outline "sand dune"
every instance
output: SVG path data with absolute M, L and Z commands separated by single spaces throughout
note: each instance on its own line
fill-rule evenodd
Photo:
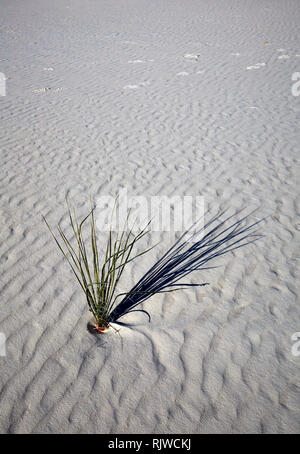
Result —
M 299 98 L 292 95 L 292 74 L 300 70 L 299 27 L 300 12 L 298 1 L 178 1 L 150 2 L 146 0 L 98 1 L 41 1 L 13 2 L 1 0 L 0 34 L 3 45 L 0 54 L 0 71 L 6 75 L 6 96 L 0 97 L 1 124 L 0 245 L 1 275 L 0 332 L 6 335 L 6 356 L 0 356 L 0 432 L 5 433 L 292 433 L 299 432 L 299 356 L 292 355 L 292 334 L 300 331 L 298 263 L 300 197 L 298 187 L 299 126 Z M 203 195 L 208 212 L 224 207 L 257 209 L 256 218 L 267 217 L 263 227 L 265 238 L 220 260 L 221 268 L 192 276 L 193 282 L 209 281 L 211 286 L 175 294 L 157 295 L 143 304 L 152 314 L 152 324 L 138 312 L 125 318 L 130 325 L 98 337 L 87 332 L 89 317 L 84 298 L 40 218 L 43 213 L 52 225 L 66 220 L 64 199 L 66 192 L 83 214 L 87 209 L 90 195 L 117 194 L 121 187 L 133 195 Z M 161 238 L 161 245 L 131 267 L 126 279 L 132 285 L 174 240 L 171 234 L 151 235 L 149 244 Z

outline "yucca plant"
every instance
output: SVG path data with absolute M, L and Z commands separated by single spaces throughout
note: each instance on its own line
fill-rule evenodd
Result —
M 116 322 L 123 316 L 131 312 L 141 312 L 146 313 L 151 321 L 149 313 L 143 309 L 135 309 L 141 303 L 153 295 L 160 293 L 171 292 L 192 287 L 208 285 L 207 282 L 199 284 L 186 283 L 180 282 L 182 278 L 197 270 L 203 270 L 216 267 L 208 267 L 207 263 L 217 257 L 253 242 L 262 236 L 256 233 L 256 227 L 261 221 L 247 225 L 248 215 L 232 222 L 233 216 L 229 216 L 222 221 L 223 212 L 209 220 L 203 227 L 199 228 L 197 222 L 188 229 L 175 243 L 128 292 L 116 294 L 118 284 L 127 264 L 151 250 L 153 246 L 133 256 L 133 251 L 138 241 L 148 233 L 149 222 L 137 235 L 133 234 L 133 228 L 128 229 L 128 215 L 120 235 L 109 230 L 106 249 L 102 256 L 102 266 L 98 250 L 94 214 L 95 208 L 91 208 L 90 212 L 82 221 L 78 222 L 75 210 L 71 208 L 67 200 L 69 219 L 75 239 L 74 247 L 58 224 L 58 230 L 62 243 L 59 242 L 45 218 L 43 218 L 61 252 L 71 267 L 86 297 L 89 308 L 93 315 L 96 322 L 96 329 L 100 332 L 105 331 L 112 322 Z M 91 223 L 90 230 L 90 248 L 88 252 L 83 234 L 83 226 L 90 217 Z M 122 296 L 124 297 L 117 305 L 116 300 Z
M 120 303 L 114 307 L 113 311 L 109 314 L 108 321 L 115 322 L 121 317 L 131 312 L 136 311 L 136 307 L 153 295 L 164 292 L 190 288 L 193 287 L 209 285 L 207 282 L 199 284 L 186 283 L 180 282 L 182 278 L 197 270 L 205 270 L 215 268 L 217 266 L 207 266 L 207 263 L 216 258 L 255 241 L 263 236 L 257 233 L 256 226 L 264 220 L 261 220 L 247 225 L 248 219 L 251 213 L 237 220 L 233 221 L 234 215 L 229 216 L 221 221 L 225 211 L 223 211 L 199 228 L 199 221 L 192 225 L 159 260 L 153 265 L 124 297 Z M 151 318 L 147 311 L 143 310 L 148 316 L 150 322 Z M 240 214 L 243 210 L 235 214 Z
M 75 209 L 70 207 L 68 200 L 66 200 L 67 204 L 69 219 L 75 239 L 75 246 L 72 245 L 70 239 L 67 238 L 60 225 L 57 226 L 61 242 L 59 242 L 52 229 L 45 218 L 43 218 L 50 232 L 63 255 L 68 262 L 80 286 L 85 294 L 89 308 L 93 315 L 96 323 L 96 329 L 100 332 L 105 330 L 109 325 L 109 315 L 113 307 L 116 300 L 119 295 L 115 295 L 116 289 L 125 268 L 128 263 L 152 249 L 152 247 L 132 256 L 134 247 L 139 240 L 146 234 L 149 223 L 135 236 L 132 227 L 127 234 L 129 213 L 124 224 L 123 229 L 120 235 L 117 233 L 114 237 L 112 230 L 109 231 L 106 248 L 101 265 L 98 249 L 94 213 L 95 208 L 91 208 L 90 213 L 79 222 L 76 215 Z M 88 250 L 86 246 L 86 241 L 83 236 L 83 227 L 85 223 L 89 218 L 91 219 L 90 232 L 90 249 Z

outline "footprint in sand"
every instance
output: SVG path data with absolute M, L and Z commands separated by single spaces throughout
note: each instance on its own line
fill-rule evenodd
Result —
M 44 93 L 50 91 L 50 90 L 54 92 L 59 92 L 63 90 L 65 88 L 61 87 L 56 88 L 48 87 L 44 87 L 42 88 L 41 88 L 33 90 L 33 92 L 40 93 Z
M 256 63 L 255 65 L 249 66 L 246 68 L 247 70 L 258 69 L 266 65 L 266 63 L 262 62 L 264 63 Z
M 125 90 L 133 90 L 149 85 L 149 82 L 140 82 L 142 83 L 131 85 L 127 85 L 122 88 Z
M 139 43 L 132 41 L 121 41 L 121 44 L 129 45 L 127 44 L 132 45 L 136 45 Z
M 51 67 L 47 68 L 48 67 L 44 67 L 43 70 L 48 71 L 52 71 L 55 70 Z
M 184 58 L 189 59 L 197 60 L 200 56 L 201 55 L 195 54 L 186 54 L 185 53 Z
M 128 63 L 135 64 L 140 63 L 144 63 L 144 60 L 129 60 Z
M 290 58 L 289 55 L 283 54 L 285 55 L 281 55 L 277 58 L 280 59 L 286 59 Z
M 152 59 L 148 59 L 144 60 L 139 59 L 135 60 L 129 60 L 128 63 L 133 64 L 144 63 L 151 62 L 155 61 Z
M 124 89 L 138 89 L 139 87 L 139 85 L 127 85 L 122 88 Z
M 240 53 L 232 53 L 229 55 L 236 56 L 240 56 Z
M 178 73 L 175 75 L 180 77 L 183 76 L 187 76 L 192 75 L 189 73 L 185 71 L 183 71 Z M 191 74 L 200 74 L 206 73 L 205 72 L 205 70 L 198 70 L 197 72 Z

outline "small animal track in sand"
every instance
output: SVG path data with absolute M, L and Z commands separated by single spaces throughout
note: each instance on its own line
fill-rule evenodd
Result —
M 46 71 L 52 71 L 55 70 L 51 67 L 44 67 L 43 70 Z
M 180 72 L 175 75 L 177 76 L 187 76 L 190 74 L 188 72 L 182 71 L 184 72 Z
M 278 56 L 278 59 L 286 59 L 290 58 L 289 55 L 283 54 L 285 55 L 282 55 Z

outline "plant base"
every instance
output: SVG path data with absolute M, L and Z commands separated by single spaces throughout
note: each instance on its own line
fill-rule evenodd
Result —
M 111 329 L 108 327 L 95 327 L 95 330 L 98 332 L 102 334 L 103 333 L 105 333 L 109 331 Z
M 103 334 L 111 331 L 111 329 L 108 325 L 108 327 L 98 327 L 95 321 L 96 320 L 90 320 L 87 325 L 87 328 L 90 333 L 95 334 Z

